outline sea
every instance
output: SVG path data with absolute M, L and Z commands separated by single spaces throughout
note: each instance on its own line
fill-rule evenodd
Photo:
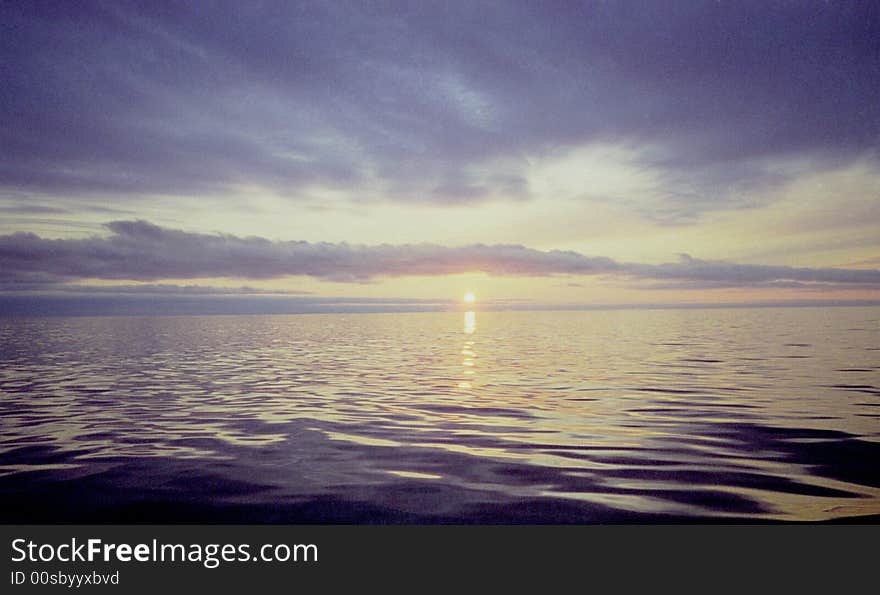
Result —
M 487 311 L 273 315 L 0 317 L 0 523 L 121 523 L 498 524 L 880 522 L 880 307 L 764 307 L 734 308 L 495 312 Z

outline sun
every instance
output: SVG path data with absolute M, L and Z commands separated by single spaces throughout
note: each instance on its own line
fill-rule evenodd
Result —
M 470 304 L 474 303 L 476 301 L 476 297 L 474 293 L 470 292 L 466 292 L 463 297 L 463 301 Z

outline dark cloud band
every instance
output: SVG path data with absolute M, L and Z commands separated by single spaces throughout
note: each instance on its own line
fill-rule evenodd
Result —
M 297 241 L 273 241 L 258 237 L 193 233 L 160 227 L 144 221 L 118 221 L 107 224 L 109 235 L 78 239 L 48 239 L 28 232 L 0 236 L 0 280 L 5 288 L 31 288 L 86 279 L 149 281 L 169 279 L 186 280 L 223 277 L 258 280 L 300 275 L 333 282 L 365 282 L 383 277 L 432 276 L 477 272 L 500 276 L 609 275 L 636 280 L 681 281 L 731 287 L 786 283 L 809 283 L 857 285 L 867 287 L 880 286 L 880 270 L 789 267 L 702 261 L 683 254 L 678 262 L 661 264 L 622 263 L 606 257 L 587 256 L 573 251 L 542 251 L 518 245 L 476 245 L 451 247 L 427 244 L 371 246 Z

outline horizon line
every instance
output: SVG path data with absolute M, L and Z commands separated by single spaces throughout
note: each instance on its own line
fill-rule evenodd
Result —
M 0 317 L 95 316 L 263 315 L 334 314 L 477 312 L 648 310 L 720 309 L 839 307 L 880 307 L 880 299 L 857 299 L 775 300 L 736 302 L 660 302 L 638 303 L 546 303 L 499 299 L 466 305 L 451 299 L 409 298 L 393 298 L 245 295 L 202 295 L 198 296 L 172 295 L 137 296 L 131 295 L 38 295 L 0 294 Z

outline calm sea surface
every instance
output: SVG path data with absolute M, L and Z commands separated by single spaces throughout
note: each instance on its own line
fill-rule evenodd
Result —
M 431 523 L 649 522 L 681 519 L 818 520 L 880 514 L 880 307 L 681 310 L 57 318 L 0 318 L 0 521 L 332 522 Z

